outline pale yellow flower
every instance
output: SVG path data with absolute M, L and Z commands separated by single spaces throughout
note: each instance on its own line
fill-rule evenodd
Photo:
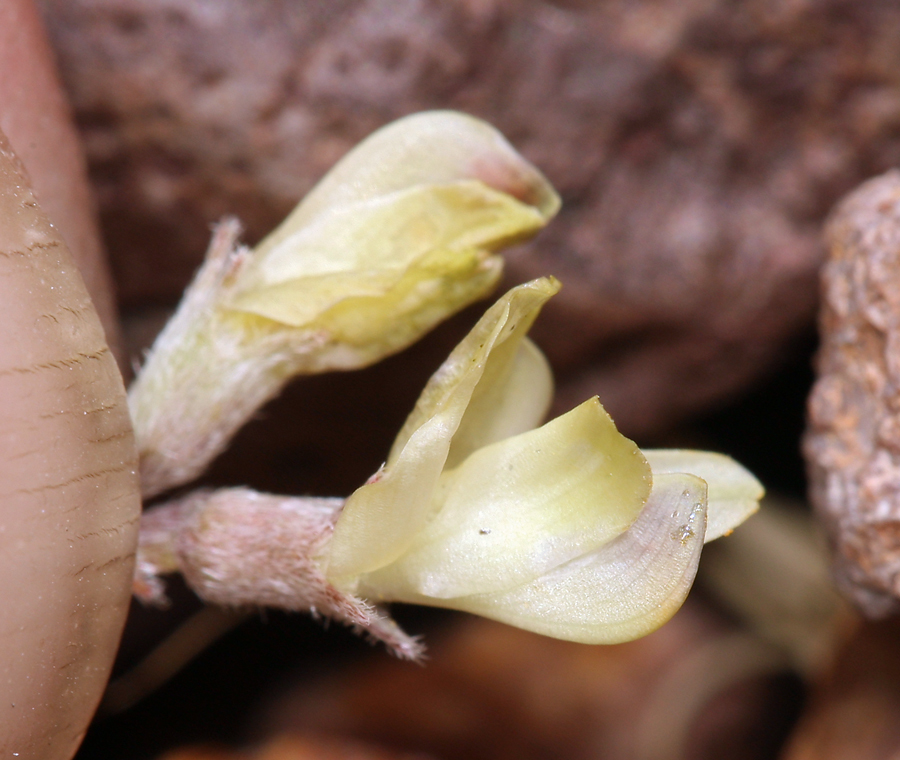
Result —
M 491 291 L 500 274 L 503 260 L 492 251 L 530 236 L 545 226 L 559 209 L 559 197 L 539 172 L 524 160 L 491 125 L 463 114 L 446 111 L 412 115 L 378 131 L 342 160 L 277 229 L 257 246 L 235 285 L 228 307 L 297 328 L 311 326 L 327 332 L 332 351 L 317 349 L 314 361 L 324 368 L 355 367 L 374 362 L 409 344 L 447 315 Z
M 495 250 L 533 235 L 557 212 L 560 200 L 542 175 L 515 152 L 497 131 L 477 119 L 451 111 L 413 115 L 381 129 L 348 154 L 296 208 L 280 227 L 251 251 L 236 244 L 238 225 L 229 222 L 219 227 L 205 262 L 177 312 L 158 339 L 130 392 L 129 403 L 140 450 L 143 489 L 146 497 L 194 479 L 225 446 L 235 431 L 293 375 L 366 366 L 411 344 L 441 320 L 492 290 L 500 275 L 503 263 Z
M 552 395 L 552 378 L 546 361 L 525 335 L 544 302 L 559 289 L 555 280 L 541 279 L 511 290 L 490 309 L 429 382 L 398 437 L 383 468 L 347 500 L 323 557 L 326 579 L 342 592 L 375 602 L 402 601 L 465 610 L 555 637 L 589 643 L 612 643 L 642 636 L 665 622 L 682 603 L 692 583 L 704 541 L 730 531 L 756 509 L 763 489 L 752 475 L 727 457 L 702 452 L 652 451 L 645 454 L 619 432 L 596 398 L 538 428 Z

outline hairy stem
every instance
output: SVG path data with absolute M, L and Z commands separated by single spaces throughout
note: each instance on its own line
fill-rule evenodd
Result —
M 134 594 L 148 603 L 166 603 L 161 575 L 180 572 L 194 592 L 206 602 L 229 607 L 270 607 L 313 614 L 342 622 L 385 643 L 399 658 L 419 660 L 424 649 L 416 639 L 407 635 L 382 611 L 363 600 L 335 588 L 325 578 L 321 559 L 345 500 L 337 498 L 289 497 L 261 494 L 246 488 L 198 491 L 145 512 L 141 526 Z

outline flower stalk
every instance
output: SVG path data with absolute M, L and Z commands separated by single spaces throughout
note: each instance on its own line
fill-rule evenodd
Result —
M 416 637 L 408 636 L 383 610 L 361 598 L 341 592 L 325 579 L 319 557 L 329 542 L 344 499 L 264 495 L 245 487 L 212 491 L 202 490 L 146 511 L 142 522 L 134 594 L 144 602 L 164 606 L 167 602 L 160 576 L 179 571 L 191 588 L 207 603 L 234 608 L 270 607 L 299 612 L 341 622 L 384 643 L 397 657 L 419 660 L 425 649 Z

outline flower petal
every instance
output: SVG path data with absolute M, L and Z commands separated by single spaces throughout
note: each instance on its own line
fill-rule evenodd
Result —
M 325 331 L 328 340 L 352 355 L 351 366 L 366 364 L 407 345 L 442 319 L 488 293 L 494 287 L 502 269 L 502 260 L 489 252 L 536 233 L 546 221 L 535 209 L 471 179 L 449 185 L 417 187 L 324 213 L 263 256 L 256 254 L 241 276 L 239 289 L 230 297 L 227 308 L 256 315 L 293 327 Z
M 624 532 L 637 518 L 650 494 L 651 471 L 636 445 L 619 433 L 596 397 L 539 428 L 482 448 L 470 455 L 458 468 L 444 473 L 435 498 L 440 501 L 439 509 L 402 558 L 363 579 L 364 584 L 381 590 L 388 598 L 411 592 L 444 598 L 496 591 L 523 584 L 576 557 L 588 553 Z
M 296 329 L 297 338 L 318 347 L 304 353 L 304 372 L 363 367 L 407 346 L 446 317 L 488 293 L 497 283 L 504 263 L 493 251 L 534 235 L 559 209 L 559 198 L 544 177 L 523 159 L 491 125 L 455 112 L 427 112 L 399 120 L 373 134 L 337 164 L 275 232 L 262 241 L 230 276 L 224 305 L 227 313 L 253 330 L 258 317 Z
M 466 179 L 475 179 L 538 210 L 547 222 L 559 209 L 560 199 L 543 175 L 521 157 L 499 132 L 487 123 L 462 113 L 450 111 L 431 111 L 411 115 L 393 122 L 378 130 L 344 156 L 279 227 L 256 247 L 257 257 L 263 257 L 297 231 L 328 210 L 373 199 L 412 187 L 447 184 Z
M 453 438 L 445 469 L 452 468 L 477 449 L 533 429 L 542 423 L 551 404 L 553 393 L 553 375 L 546 358 L 537 346 L 525 336 L 521 341 L 512 363 L 497 361 L 488 362 L 481 380 L 476 387 L 462 421 Z
M 713 540 L 729 533 L 759 509 L 759 502 L 764 494 L 764 487 L 748 470 L 726 455 L 703 451 L 671 449 L 643 450 L 654 474 L 682 472 L 696 475 L 708 483 L 708 512 L 705 542 Z
M 281 244 L 263 254 L 257 251 L 241 277 L 241 287 L 232 305 L 295 326 L 304 325 L 335 301 L 342 291 L 320 293 L 312 288 L 300 304 L 291 299 L 273 306 L 258 292 L 269 287 L 297 283 L 294 287 L 331 276 L 342 282 L 342 276 L 357 275 L 366 295 L 365 282 L 374 274 L 394 280 L 412 264 L 435 250 L 458 251 L 491 250 L 531 234 L 543 227 L 546 221 L 537 210 L 477 181 L 466 180 L 448 184 L 413 187 L 365 201 L 333 208 L 284 239 Z M 371 294 L 378 294 L 385 286 L 375 282 Z
M 481 389 L 485 399 L 502 398 L 506 387 L 521 388 L 520 372 L 537 373 L 542 391 L 533 393 L 517 392 L 519 400 L 537 405 L 544 414 L 548 381 L 539 374 L 547 369 L 533 358 L 520 358 L 523 339 L 543 303 L 558 290 L 559 284 L 546 278 L 513 288 L 486 312 L 426 385 L 414 409 L 397 438 L 384 469 L 350 497 L 336 526 L 328 560 L 328 577 L 339 582 L 386 565 L 402 555 L 433 514 L 432 497 L 449 455 L 453 454 L 454 436 L 460 429 L 465 435 L 464 447 L 478 443 L 474 425 L 489 436 L 497 431 L 479 418 L 469 423 L 470 405 L 483 379 L 500 387 Z M 504 430 L 515 427 L 512 411 L 505 403 L 498 406 Z M 493 410 L 485 403 L 476 404 L 477 415 L 493 415 Z M 522 418 L 528 424 L 537 416 L 534 409 L 522 409 Z
M 559 567 L 529 583 L 509 591 L 436 601 L 425 597 L 402 600 L 425 604 L 437 604 L 474 613 L 522 628 L 558 638 L 592 644 L 610 644 L 631 640 L 651 632 L 667 621 L 682 604 L 695 577 L 704 536 L 706 508 L 706 483 L 699 478 L 684 474 L 664 474 L 655 479 L 653 490 L 644 510 L 631 528 L 616 539 L 595 551 Z
M 537 350 L 529 341 L 528 348 L 522 349 L 526 335 L 544 303 L 559 291 L 560 285 L 554 278 L 541 278 L 512 289 L 495 303 L 455 348 L 425 386 L 415 406 L 395 440 L 387 461 L 388 468 L 399 458 L 415 433 L 438 416 L 450 414 L 454 420 L 447 437 L 451 445 L 446 461 L 446 467 L 453 467 L 482 445 L 493 442 L 499 431 L 491 432 L 495 413 L 507 420 L 512 414 L 505 396 L 509 388 L 519 388 L 532 381 L 538 385 L 531 394 L 516 396 L 531 405 L 519 409 L 521 421 L 516 423 L 507 422 L 500 426 L 511 432 L 524 432 L 539 423 L 549 406 L 552 379 L 547 364 L 534 355 Z

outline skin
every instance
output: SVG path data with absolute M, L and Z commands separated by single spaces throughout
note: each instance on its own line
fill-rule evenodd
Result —
M 110 321 L 112 311 L 80 158 L 34 8 L 23 0 L 0 2 L 0 127 L 9 128 L 27 163 L 27 172 L 60 226 L 54 227 L 39 207 L 23 167 L 5 137 L 0 138 L 0 352 L 0 648 L 0 757 L 65 760 L 75 754 L 105 686 L 127 611 L 140 507 L 135 448 L 121 379 L 95 308 L 63 237 L 72 243 L 90 284 Z

